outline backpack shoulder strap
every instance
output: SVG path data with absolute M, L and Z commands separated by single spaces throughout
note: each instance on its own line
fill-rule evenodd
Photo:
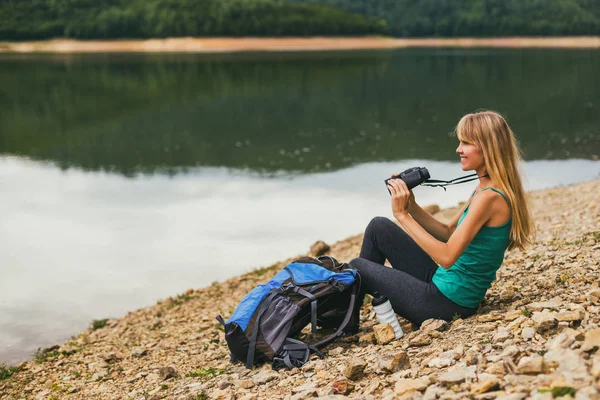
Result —
M 354 308 L 358 294 L 359 289 L 359 285 L 355 284 L 354 283 L 350 297 L 350 300 L 347 312 L 339 328 L 333 333 L 327 337 L 313 344 L 313 346 L 317 348 L 321 348 L 332 342 L 336 340 L 344 334 L 344 329 L 348 324 L 352 316 Z

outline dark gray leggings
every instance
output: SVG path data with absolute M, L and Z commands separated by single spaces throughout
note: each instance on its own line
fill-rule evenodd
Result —
M 476 312 L 476 308 L 469 308 L 458 305 L 443 295 L 431 280 L 438 266 L 416 243 L 411 237 L 392 221 L 384 217 L 374 217 L 365 230 L 360 256 L 349 263 L 360 272 L 361 280 L 361 288 L 353 320 L 358 321 L 360 308 L 366 293 L 371 294 L 376 291 L 388 297 L 395 312 L 399 315 L 418 325 L 430 318 L 442 319 L 448 321 L 452 320 L 455 316 L 466 317 L 472 315 Z M 393 269 L 383 265 L 386 259 L 390 261 Z

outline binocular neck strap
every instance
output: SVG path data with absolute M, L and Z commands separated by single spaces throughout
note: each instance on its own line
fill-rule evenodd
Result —
M 486 174 L 482 176 L 478 176 L 475 172 L 475 174 L 468 175 L 450 180 L 449 181 L 441 180 L 430 179 L 424 182 L 421 186 L 436 187 L 442 187 L 446 192 L 446 186 L 460 184 L 469 182 L 481 178 L 490 176 Z

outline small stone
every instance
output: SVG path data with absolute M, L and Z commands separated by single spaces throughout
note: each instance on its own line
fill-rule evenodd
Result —
M 253 387 L 254 387 L 254 383 L 252 379 L 240 379 L 235 382 L 235 386 L 242 389 L 249 389 Z
M 567 322 L 575 321 L 579 321 L 583 320 L 585 316 L 585 312 L 582 310 L 577 310 L 575 311 L 563 311 L 556 314 L 556 319 L 559 321 L 569 321 Z
M 172 366 L 167 366 L 165 367 L 161 367 L 159 370 L 159 374 L 160 380 L 165 380 L 171 378 L 173 378 L 178 376 L 177 370 Z
M 255 385 L 261 385 L 271 381 L 277 378 L 278 378 L 279 374 L 275 372 L 267 370 L 262 370 L 252 377 L 252 379 Z
M 497 375 L 503 375 L 507 372 L 506 371 L 503 361 L 500 361 L 489 364 L 485 371 L 492 374 Z
M 435 331 L 437 331 L 441 332 L 447 330 L 449 326 L 448 322 L 445 321 L 440 319 L 429 319 L 424 321 L 421 325 L 420 330 L 424 332 Z
M 398 371 L 404 369 L 410 368 L 410 364 L 408 355 L 405 351 L 401 351 L 393 355 L 389 356 L 385 356 L 379 360 L 379 365 L 382 370 L 387 373 L 393 373 Z
M 413 391 L 422 391 L 426 389 L 429 384 L 429 380 L 425 378 L 413 379 L 407 379 L 401 378 L 396 381 L 395 385 L 394 390 L 395 395 L 400 396 L 408 392 Z
M 328 355 L 333 356 L 337 356 L 341 355 L 344 351 L 344 348 L 339 346 L 335 348 L 330 350 L 328 353 Z
M 97 372 L 92 375 L 92 381 L 97 381 L 104 378 L 108 375 L 108 371 L 104 369 L 99 369 Z
M 502 358 L 507 357 L 511 359 L 513 359 L 520 353 L 520 349 L 516 346 L 515 345 L 512 345 L 508 346 L 502 351 L 501 356 Z
M 545 310 L 542 312 L 533 312 L 532 319 L 536 325 L 536 330 L 538 333 L 542 333 L 552 329 L 556 327 L 558 323 L 556 318 L 556 314 Z
M 518 362 L 517 368 L 515 372 L 519 374 L 538 374 L 543 372 L 544 368 L 544 360 L 542 356 L 537 355 L 532 357 L 524 357 Z
M 326 252 L 330 250 L 330 246 L 325 243 L 326 242 L 320 241 L 316 241 L 310 248 L 310 252 L 313 257 L 317 257 L 322 255 L 326 253 Z
M 479 333 L 490 332 L 496 330 L 496 325 L 494 324 L 481 324 L 483 325 L 479 325 L 475 326 L 474 330 Z
M 600 348 L 600 328 L 596 328 L 586 332 L 584 342 L 581 348 L 581 350 L 586 352 L 589 351 L 593 350 L 595 348 Z
M 368 333 L 359 337 L 359 345 L 364 347 L 365 346 L 376 343 L 375 334 L 372 332 Z
M 432 339 L 431 338 L 427 333 L 419 333 L 414 337 L 409 340 L 409 345 L 412 346 L 426 346 L 430 344 Z
M 131 355 L 136 358 L 139 358 L 144 356 L 147 354 L 147 350 L 143 348 L 141 348 L 137 347 L 139 348 L 135 348 L 131 351 Z
M 455 351 L 450 350 L 442 353 L 436 358 L 435 358 L 428 363 L 428 367 L 444 368 L 455 364 L 457 359 Z
M 587 293 L 587 296 L 586 296 L 589 301 L 595 304 L 596 304 L 600 303 L 600 289 L 595 289 Z
M 533 328 L 531 327 L 527 327 L 522 329 L 521 335 L 524 340 L 531 340 L 534 336 L 536 332 L 537 331 Z
M 521 310 L 514 310 L 509 312 L 504 316 L 504 320 L 507 321 L 513 321 L 518 318 L 522 316 L 522 314 L 523 314 Z
M 379 324 L 374 326 L 373 329 L 377 343 L 381 345 L 386 344 L 390 342 L 396 338 L 395 332 L 391 324 L 387 323 L 385 324 Z
M 291 397 L 291 400 L 302 400 L 304 399 L 318 397 L 318 393 L 317 393 L 316 389 L 311 389 L 296 394 Z
M 583 337 L 580 337 L 580 332 L 574 330 L 569 328 L 565 328 L 561 333 L 549 340 L 546 345 L 547 349 L 562 349 L 569 348 L 575 341 L 579 336 L 579 340 L 583 339 Z
M 549 301 L 543 302 L 536 302 L 526 305 L 526 308 L 530 311 L 540 311 L 544 309 L 559 309 L 560 305 L 559 301 L 554 301 L 554 299 Z
M 310 382 L 299 386 L 296 386 L 292 387 L 292 393 L 296 394 L 297 393 L 309 392 L 310 391 L 316 390 L 316 387 L 314 383 Z
M 438 377 L 438 382 L 439 382 L 443 384 L 457 384 L 462 382 L 465 381 L 465 376 L 467 371 L 464 369 L 459 369 L 457 370 L 449 371 L 443 374 Z
M 346 395 L 350 394 L 354 389 L 355 387 L 354 383 L 352 381 L 345 379 L 336 379 L 332 384 L 332 390 L 331 394 Z
M 223 379 L 217 383 L 217 387 L 221 390 L 223 390 L 229 387 L 233 386 L 233 383 L 225 379 Z
M 515 297 L 516 293 L 515 289 L 513 288 L 508 288 L 501 293 L 500 297 L 500 301 L 503 302 L 509 302 Z
M 467 366 L 473 365 L 477 364 L 478 360 L 478 353 L 472 350 L 467 350 L 465 354 L 465 356 L 464 360 Z
M 600 377 L 600 354 L 596 353 L 593 358 L 591 367 L 590 372 L 593 376 L 597 378 Z
M 354 359 L 349 362 L 344 366 L 343 373 L 344 376 L 349 379 L 354 380 L 360 379 L 364 374 L 364 370 L 368 364 L 362 360 L 358 359 Z
M 495 343 L 503 342 L 508 339 L 512 337 L 512 335 L 507 329 L 501 328 L 500 328 L 496 334 L 493 337 L 492 341 Z
M 480 394 L 485 393 L 498 388 L 499 384 L 499 379 L 495 377 L 491 377 L 482 380 L 471 385 L 470 390 L 472 394 Z
M 554 399 L 553 395 L 550 391 L 546 391 L 540 392 L 542 391 L 538 391 L 534 393 L 531 398 L 533 400 L 552 400 Z
M 103 357 L 104 361 L 108 363 L 112 363 L 118 361 L 122 359 L 123 358 L 115 353 L 109 353 Z

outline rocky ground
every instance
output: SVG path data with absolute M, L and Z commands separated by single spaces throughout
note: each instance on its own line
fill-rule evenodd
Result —
M 370 304 L 364 307 L 360 332 L 327 347 L 325 359 L 312 358 L 302 369 L 276 372 L 266 365 L 250 370 L 239 364 L 230 364 L 222 329 L 214 317 L 218 314 L 229 317 L 241 298 L 258 283 L 263 283 L 290 260 L 198 290 L 191 290 L 115 320 L 95 321 L 91 328 L 61 345 L 39 352 L 33 360 L 13 368 L 6 366 L 0 367 L 0 399 L 233 399 L 302 399 L 311 397 L 381 399 L 550 399 L 555 398 L 600 399 L 600 180 L 531 193 L 538 233 L 536 244 L 525 251 L 510 251 L 476 316 L 449 322 L 430 320 L 414 332 L 409 322 L 401 320 L 406 335 L 390 342 L 384 326 L 376 326 L 376 318 Z M 327 253 L 347 262 L 359 254 L 361 235 L 334 244 Z M 451 212 L 438 212 L 442 219 Z

